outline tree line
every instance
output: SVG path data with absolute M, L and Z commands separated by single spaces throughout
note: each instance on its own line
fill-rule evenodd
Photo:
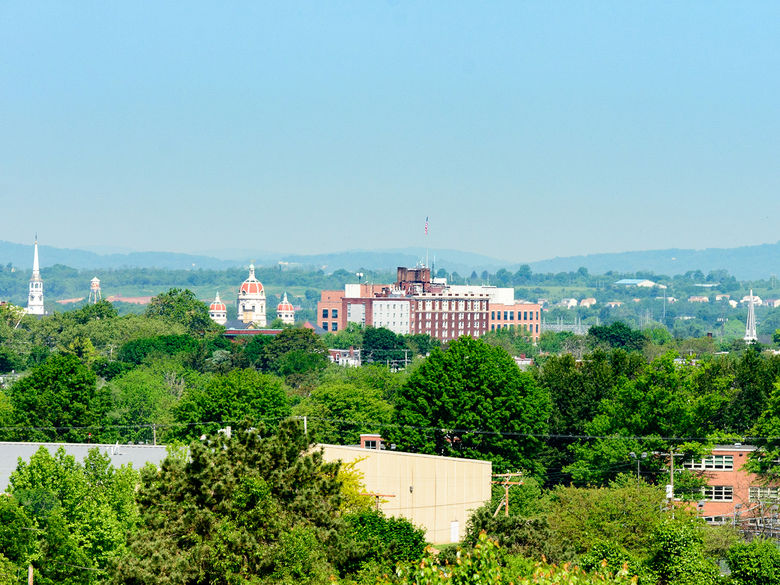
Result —
M 390 581 L 466 579 L 453 567 L 471 563 L 514 579 L 530 578 L 542 556 L 555 563 L 576 562 L 592 578 L 601 571 L 616 583 L 624 569 L 644 583 L 718 582 L 714 560 L 727 558 L 736 576 L 757 562 L 780 567 L 768 546 L 742 543 L 735 532 L 703 526 L 697 516 L 662 508 L 670 451 L 701 458 L 715 443 L 752 437 L 763 456 L 753 460 L 753 469 L 771 478 L 780 455 L 780 393 L 775 386 L 780 372 L 780 358 L 750 344 L 722 356 L 704 340 L 681 342 L 640 332 L 619 323 L 593 328 L 588 336 L 557 335 L 547 339 L 547 349 L 526 372 L 517 367 L 500 335 L 455 340 L 443 346 L 429 339 L 409 339 L 385 330 L 348 330 L 327 338 L 371 350 L 411 354 L 405 367 L 389 367 L 382 358 L 356 369 L 330 365 L 325 341 L 306 328 L 286 328 L 277 336 L 229 342 L 208 318 L 205 306 L 187 291 L 173 290 L 158 296 L 142 315 L 118 315 L 109 302 L 37 319 L 0 308 L 0 348 L 24 373 L 5 382 L 0 395 L 0 432 L 3 440 L 98 442 L 129 441 L 189 445 L 189 457 L 176 450 L 160 470 L 112 470 L 97 453 L 81 465 L 60 454 L 41 454 L 17 470 L 1 513 L 15 532 L 0 532 L 0 549 L 13 576 L 31 563 L 52 582 L 239 582 L 325 582 L 329 577 L 375 583 L 399 561 L 414 560 L 428 572 L 423 576 L 402 571 Z M 473 515 L 459 564 L 445 552 L 421 562 L 424 544 L 408 526 L 388 528 L 389 518 L 353 520 L 340 503 L 351 480 L 310 454 L 309 441 L 356 445 L 361 433 L 379 433 L 399 450 L 491 460 L 495 471 L 523 471 L 525 484 L 512 490 L 511 515 L 494 515 L 499 496 Z M 688 500 L 700 494 L 702 477 L 683 469 L 675 479 L 675 496 Z M 312 491 L 303 496 L 289 486 L 306 484 Z M 235 430 L 231 438 L 217 432 L 229 424 Z M 300 432 L 301 417 L 307 417 L 308 437 Z M 646 460 L 630 457 L 646 451 Z

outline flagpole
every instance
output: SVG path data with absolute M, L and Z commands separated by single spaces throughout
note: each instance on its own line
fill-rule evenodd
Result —
M 430 268 L 429 259 L 429 255 L 428 232 L 428 228 L 429 224 L 428 220 L 428 216 L 426 216 L 425 223 L 425 231 L 426 253 L 426 267 Z

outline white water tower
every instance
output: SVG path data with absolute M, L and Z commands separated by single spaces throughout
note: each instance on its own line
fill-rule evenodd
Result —
M 90 286 L 89 303 L 95 304 L 99 301 L 102 300 L 102 296 L 100 284 L 100 280 L 95 276 L 90 282 Z

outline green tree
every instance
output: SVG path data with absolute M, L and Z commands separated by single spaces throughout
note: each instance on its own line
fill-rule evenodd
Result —
M 617 321 L 611 325 L 599 326 L 594 326 L 589 329 L 588 336 L 598 343 L 603 343 L 614 348 L 620 348 L 632 351 L 641 351 L 647 342 L 647 338 L 640 332 L 632 329 L 623 322 Z
M 637 483 L 635 478 L 627 478 L 604 488 L 580 488 L 572 486 L 557 486 L 552 493 L 552 504 L 548 517 L 550 527 L 554 534 L 551 542 L 562 551 L 571 546 L 575 554 L 580 555 L 589 552 L 596 544 L 609 542 L 625 549 L 640 557 L 648 554 L 653 546 L 653 538 L 664 517 L 659 511 L 666 499 L 662 488 L 642 482 Z
M 304 328 L 292 328 L 284 330 L 263 346 L 262 364 L 264 370 L 284 376 L 320 371 L 328 365 L 328 352 L 324 344 L 312 330 Z
M 414 334 L 406 336 L 406 343 L 409 348 L 415 355 L 424 356 L 428 356 L 433 349 L 441 347 L 441 342 L 437 339 L 427 334 Z
M 230 437 L 220 434 L 191 445 L 189 458 L 166 459 L 159 471 L 144 474 L 138 497 L 141 513 L 140 527 L 130 537 L 130 552 L 116 565 L 115 582 L 128 584 L 265 583 L 326 583 L 329 574 L 335 573 L 340 496 L 337 478 L 338 463 L 323 463 L 321 452 L 312 451 L 299 423 L 285 422 L 271 435 L 262 426 L 255 429 L 236 428 Z
M 392 422 L 394 406 L 383 398 L 382 392 L 376 388 L 362 387 L 349 382 L 323 382 L 313 392 L 294 408 L 294 413 L 299 416 L 306 415 L 311 417 L 311 428 L 318 442 L 337 444 L 358 444 L 360 433 L 377 433 Z
M 463 337 L 450 343 L 446 351 L 436 350 L 411 374 L 408 381 L 399 391 L 396 400 L 396 427 L 389 429 L 389 439 L 403 450 L 492 460 L 499 469 L 524 469 L 536 474 L 542 470 L 538 456 L 542 444 L 539 437 L 548 431 L 547 421 L 550 411 L 550 400 L 547 391 L 539 387 L 532 376 L 519 370 L 512 359 L 503 349 L 491 346 L 481 340 Z
M 110 403 L 109 394 L 105 388 L 98 388 L 95 374 L 74 355 L 53 355 L 43 364 L 33 369 L 30 375 L 20 379 L 12 385 L 8 392 L 13 411 L 14 426 L 19 426 L 20 430 L 9 433 L 18 440 L 62 440 L 72 442 L 86 442 L 99 439 L 100 425 L 105 422 Z
M 403 337 L 385 328 L 366 327 L 363 336 L 363 361 L 383 363 L 389 361 L 395 361 L 404 360 L 408 355 L 408 350 Z
M 67 313 L 67 317 L 80 324 L 84 324 L 90 321 L 105 319 L 113 319 L 117 317 L 118 313 L 115 307 L 109 302 L 104 299 L 93 304 L 87 304 L 81 308 Z
M 196 298 L 194 293 L 187 289 L 172 289 L 153 298 L 144 313 L 148 317 L 159 317 L 170 322 L 182 324 L 190 333 L 201 335 L 205 332 L 219 330 L 220 326 L 210 319 L 207 305 Z
M 714 562 L 705 558 L 703 554 L 703 541 L 700 528 L 690 521 L 667 519 L 658 529 L 653 539 L 654 549 L 649 564 L 656 576 L 658 585 L 715 585 L 720 582 L 719 571 Z
M 0 584 L 9 584 L 18 582 L 16 578 L 19 573 L 26 570 L 28 564 L 36 552 L 35 533 L 35 527 L 33 521 L 19 504 L 18 500 L 12 494 L 0 495 Z
M 774 541 L 759 538 L 748 543 L 742 542 L 736 543 L 728 552 L 728 563 L 731 574 L 731 581 L 736 585 L 780 585 L 780 550 Z
M 0 347 L 0 374 L 8 373 L 15 370 L 23 370 L 25 365 L 25 360 L 12 350 L 6 347 Z
M 27 463 L 21 461 L 10 479 L 9 493 L 21 503 L 26 514 L 36 522 L 36 557 L 33 562 L 36 573 L 35 582 L 45 584 L 76 584 L 101 582 L 111 562 L 124 551 L 126 533 L 134 527 L 138 516 L 134 496 L 138 478 L 137 473 L 127 466 L 117 470 L 111 467 L 109 457 L 95 449 L 90 451 L 83 464 L 79 464 L 60 447 L 54 457 L 42 446 Z
M 566 468 L 577 482 L 605 482 L 615 477 L 618 473 L 629 471 L 633 463 L 628 454 L 654 451 L 668 452 L 672 449 L 692 455 L 701 446 L 668 439 L 675 437 L 703 437 L 718 431 L 715 424 L 728 404 L 728 394 L 723 391 L 729 380 L 719 380 L 718 376 L 710 376 L 709 365 L 700 366 L 675 364 L 673 355 L 669 354 L 655 360 L 636 378 L 619 377 L 610 395 L 600 401 L 597 412 L 585 427 L 586 434 L 598 437 L 572 446 L 576 461 Z M 667 463 L 661 459 L 648 458 L 643 464 L 654 476 Z
M 187 353 L 195 351 L 199 346 L 198 341 L 191 336 L 186 335 L 168 335 L 152 337 L 146 337 L 132 340 L 122 345 L 117 353 L 118 360 L 134 364 L 141 364 L 148 356 L 159 355 L 175 355 L 181 353 Z
M 615 573 L 603 570 L 588 573 L 577 567 L 572 567 L 567 564 L 559 566 L 544 561 L 540 563 L 530 563 L 526 560 L 511 557 L 494 541 L 482 533 L 472 550 L 458 552 L 457 562 L 443 566 L 437 556 L 429 549 L 426 554 L 420 561 L 399 567 L 397 578 L 380 580 L 380 585 L 388 585 L 395 583 L 402 585 L 469 585 L 473 584 L 498 585 L 509 583 L 520 585 L 557 585 L 561 584 L 594 585 L 634 585 L 637 581 L 629 576 L 628 572 L 622 569 Z
M 362 348 L 363 344 L 363 337 L 364 329 L 359 323 L 347 323 L 346 327 L 334 333 L 327 333 L 323 336 L 323 340 L 328 348 L 348 349 L 351 347 L 358 348 Z
M 348 559 L 340 564 L 344 573 L 357 576 L 362 582 L 370 575 L 378 576 L 392 572 L 398 562 L 406 563 L 418 560 L 422 555 L 426 547 L 425 532 L 404 518 L 387 517 L 380 511 L 370 510 L 345 516 L 346 537 L 351 543 Z
M 744 432 L 752 426 L 766 408 L 775 383 L 780 373 L 780 361 L 776 358 L 768 359 L 752 346 L 746 349 L 737 363 L 735 369 L 734 385 L 737 390 L 728 409 L 727 421 L 729 426 L 729 430 L 735 432 Z
M 208 378 L 197 373 L 187 370 L 177 360 L 160 358 L 148 362 L 113 379 L 108 386 L 111 393 L 112 409 L 109 415 L 111 422 L 119 427 L 119 433 L 124 441 L 152 441 L 154 434 L 152 426 L 156 427 L 158 440 L 163 440 L 174 421 L 173 411 L 186 391 L 192 388 L 202 388 Z
M 290 410 L 283 385 L 279 378 L 250 369 L 232 371 L 224 375 L 215 375 L 204 385 L 189 386 L 185 388 L 181 399 L 173 410 L 176 421 L 182 424 L 176 434 L 193 438 L 208 432 L 215 432 L 226 425 L 235 425 L 247 419 L 253 421 L 276 420 L 289 416 Z

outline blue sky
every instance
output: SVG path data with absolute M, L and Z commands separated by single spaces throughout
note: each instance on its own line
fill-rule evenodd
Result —
M 430 247 L 463 249 L 517 262 L 596 252 L 682 247 L 727 247 L 777 241 L 780 204 L 780 2 L 407 2 L 187 2 L 4 2 L 0 4 L 0 202 L 4 217 L 0 239 L 28 243 L 36 230 L 43 244 L 194 252 L 230 248 L 302 253 L 424 245 L 423 220 L 430 215 Z

